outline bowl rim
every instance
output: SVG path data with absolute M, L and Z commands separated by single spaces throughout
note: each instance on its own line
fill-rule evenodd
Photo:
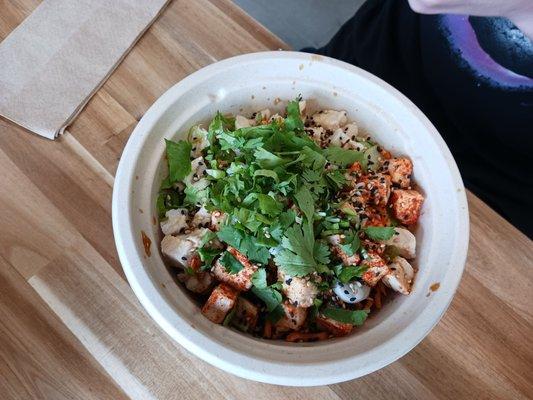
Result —
M 269 383 L 296 386 L 313 386 L 336 383 L 356 378 L 375 371 L 397 360 L 415 347 L 421 340 L 425 338 L 442 317 L 451 303 L 464 271 L 469 241 L 469 215 L 465 189 L 457 165 L 443 139 L 429 120 L 409 99 L 384 81 L 368 72 L 352 65 L 329 57 L 290 51 L 266 51 L 236 56 L 206 66 L 189 75 L 171 87 L 150 106 L 133 131 L 123 151 L 115 177 L 112 200 L 112 220 L 115 243 L 121 264 L 131 288 L 148 314 L 169 336 L 201 359 L 219 368 L 243 378 Z M 434 303 L 434 307 L 427 306 L 395 339 L 408 341 L 408 345 L 391 347 L 389 341 L 369 350 L 373 352 L 383 350 L 388 351 L 378 362 L 353 370 L 349 368 L 339 368 L 340 360 L 302 364 L 282 364 L 294 369 L 295 374 L 287 374 L 276 361 L 248 357 L 257 367 L 253 370 L 243 366 L 242 358 L 248 355 L 225 348 L 194 328 L 169 306 L 143 267 L 143 261 L 135 251 L 135 237 L 131 223 L 131 192 L 134 181 L 134 169 L 130 166 L 135 165 L 148 134 L 166 110 L 166 106 L 199 83 L 220 72 L 237 64 L 280 58 L 296 59 L 300 62 L 320 61 L 348 71 L 372 82 L 403 104 L 422 125 L 438 147 L 446 162 L 453 181 L 461 189 L 455 193 L 458 206 L 455 229 L 456 241 L 449 268 L 440 283 L 448 289 L 444 292 L 435 294 L 446 298 Z M 308 375 L 298 376 L 297 372 L 320 366 L 320 373 L 315 376 Z M 406 334 L 406 330 L 415 321 L 420 321 L 417 331 Z M 169 312 L 179 324 L 180 330 L 169 320 Z M 214 348 L 224 352 L 225 358 L 214 352 Z M 352 361 L 362 353 L 345 360 Z M 336 368 L 326 368 L 334 363 Z M 125 200 L 122 193 L 128 193 Z M 206 346 L 205 339 L 209 341 Z

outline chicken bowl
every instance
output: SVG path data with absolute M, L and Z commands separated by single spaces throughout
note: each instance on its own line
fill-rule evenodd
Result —
M 468 213 L 464 188 L 454 160 L 436 130 L 417 108 L 398 92 L 377 78 L 357 68 L 329 58 L 293 52 L 265 52 L 236 57 L 211 65 L 191 75 L 170 89 L 149 109 L 132 134 L 119 164 L 113 195 L 113 226 L 119 256 L 130 285 L 150 316 L 173 338 L 190 351 L 211 364 L 242 377 L 269 383 L 302 386 L 329 384 L 359 377 L 389 364 L 411 350 L 437 323 L 450 303 L 463 271 L 468 243 Z M 293 252 L 297 239 L 276 259 L 276 243 L 271 245 L 273 260 L 282 260 L 277 276 L 283 279 L 266 278 L 270 272 L 264 264 L 246 266 L 249 260 L 231 246 L 219 249 L 211 271 L 207 266 L 199 276 L 187 262 L 188 254 L 182 244 L 202 241 L 194 236 L 211 224 L 211 238 L 216 237 L 217 227 L 210 222 L 219 212 L 203 215 L 173 205 L 161 207 L 161 187 L 180 194 L 182 182 L 168 182 L 169 143 L 195 151 L 199 147 L 186 143 L 191 126 L 208 126 L 214 115 L 234 115 L 241 119 L 231 122 L 232 130 L 257 124 L 264 130 L 275 123 L 244 118 L 261 109 L 278 116 L 281 126 L 297 121 L 304 136 L 304 124 L 299 119 L 297 99 L 302 99 L 299 111 L 304 122 L 304 107 L 320 110 L 334 110 L 345 119 L 357 122 L 357 133 L 352 135 L 352 147 L 388 159 L 369 176 L 378 183 L 387 180 L 387 198 L 383 203 L 383 212 L 389 204 L 395 218 L 410 229 L 394 228 L 395 221 L 373 222 L 353 220 L 346 209 L 346 186 L 306 213 L 299 199 L 317 199 L 314 183 L 300 184 L 294 198 L 284 204 L 292 216 L 292 234 L 308 223 L 308 230 L 323 233 L 321 259 L 338 256 L 339 266 L 316 264 L 316 259 L 310 258 L 316 278 L 289 276 L 283 267 L 295 269 L 297 252 Z M 280 298 L 275 305 L 281 311 L 315 307 L 322 320 L 321 326 L 294 327 L 286 340 L 271 340 L 269 321 L 252 335 L 243 333 L 238 324 L 228 323 L 235 308 L 262 310 L 260 301 L 243 293 L 252 287 L 260 297 L 267 290 Z M 337 134 L 317 135 L 312 123 L 307 131 L 318 140 L 317 152 L 326 151 L 324 173 L 337 175 L 336 183 L 355 176 L 353 192 L 360 196 L 359 179 L 369 179 L 366 171 L 354 171 L 361 163 L 330 167 L 327 147 Z M 380 276 L 356 276 L 369 268 L 358 261 L 349 262 L 353 257 L 368 259 L 368 253 L 390 244 L 394 232 L 405 233 L 412 244 L 399 248 L 409 260 L 381 253 Z M 215 276 L 221 284 L 212 292 L 227 303 L 207 310 L 203 315 L 198 310 L 203 306 L 191 292 L 203 291 Z M 417 193 L 416 223 L 394 208 L 398 202 L 387 203 L 390 191 L 393 196 Z M 387 287 L 399 292 L 367 317 L 374 295 Z M 299 279 L 315 288 L 308 298 L 294 297 L 287 286 Z M 278 214 L 260 216 L 259 222 L 278 217 L 282 207 L 272 203 L 273 192 L 248 196 L 253 203 L 261 195 Z M 262 276 L 235 281 L 231 268 L 244 269 L 262 270 Z M 293 149 L 278 149 L 287 166 L 306 158 Z M 415 166 L 397 180 L 389 165 L 397 160 Z M 204 227 L 188 229 L 183 222 L 209 218 Z M 209 181 L 225 174 L 212 159 Z M 360 322 L 337 324 L 350 313 Z M 225 220 L 226 234 L 234 229 L 235 220 Z M 199 179 L 188 165 L 191 186 Z M 330 294 L 326 297 L 328 273 L 333 277 Z M 343 298 L 343 292 L 363 291 L 360 299 L 353 293 Z M 292 106 L 293 118 L 281 116 Z M 169 264 L 169 256 L 179 254 L 174 265 Z M 384 282 L 383 289 L 372 288 L 379 280 Z M 248 251 L 258 257 L 254 246 L 247 246 Z M 259 170 L 271 178 L 275 171 Z M 317 285 L 323 287 L 321 297 L 317 298 Z M 305 338 L 328 338 L 309 343 Z M 323 300 L 333 306 L 324 311 Z M 188 153 L 181 164 L 190 164 Z M 274 242 L 265 226 L 269 243 Z M 371 241 L 372 249 L 362 246 Z M 300 170 L 307 178 L 313 174 Z M 329 330 L 326 322 L 336 324 Z M 347 268 L 352 274 L 345 280 Z M 181 169 L 179 159 L 174 168 Z M 411 189 L 411 179 L 417 186 Z M 324 117 L 315 113 L 316 120 Z

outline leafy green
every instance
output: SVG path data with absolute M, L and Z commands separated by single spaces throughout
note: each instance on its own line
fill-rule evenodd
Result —
M 363 163 L 364 157 L 363 153 L 355 150 L 348 149 L 344 149 L 340 147 L 335 146 L 331 146 L 323 150 L 323 152 L 328 161 L 334 164 L 336 164 L 342 167 L 346 167 L 352 164 L 357 161 L 358 162 Z
M 166 147 L 166 153 L 169 170 L 168 180 L 170 184 L 176 182 L 183 180 L 191 171 L 191 164 L 190 155 L 192 147 L 191 143 L 186 141 L 181 140 L 177 142 L 165 139 Z
M 363 265 L 361 266 L 350 266 L 342 268 L 342 269 L 338 275 L 339 280 L 343 283 L 346 283 L 352 280 L 357 277 L 361 277 L 363 274 L 368 268 L 367 266 Z
M 280 157 L 268 151 L 261 147 L 254 152 L 254 156 L 257 163 L 261 168 L 267 169 L 271 169 L 278 166 L 285 164 L 287 161 Z
M 294 276 L 304 276 L 314 271 L 317 264 L 314 258 L 314 245 L 315 243 L 313 233 L 309 229 L 308 225 L 301 227 L 296 224 L 286 230 L 285 236 L 282 240 L 282 245 L 283 249 L 275 256 L 274 261 L 285 273 Z
M 322 309 L 322 314 L 327 317 L 340 322 L 354 325 L 359 326 L 363 324 L 366 319 L 368 314 L 368 310 L 349 310 L 338 308 L 329 307 L 323 310 Z
M 346 253 L 349 257 L 354 255 L 359 249 L 361 245 L 360 239 L 359 238 L 357 234 L 353 232 L 349 232 L 345 234 L 345 238 L 342 245 L 340 245 L 340 246 L 344 253 Z
M 272 170 L 264 169 L 259 169 L 254 172 L 254 177 L 261 176 L 269 177 L 274 179 L 277 182 L 279 182 L 279 178 L 276 172 Z
M 240 272 L 243 268 L 243 265 L 231 254 L 232 253 L 226 252 L 220 257 L 219 261 L 221 265 L 225 267 L 226 271 L 231 274 L 236 274 Z
M 282 297 L 280 293 L 276 290 L 270 287 L 260 288 L 254 286 L 251 290 L 254 295 L 255 295 L 264 302 L 268 311 L 271 312 L 279 305 L 280 305 L 282 301 Z
M 250 259 L 250 261 L 265 264 L 267 263 L 270 256 L 268 249 L 257 244 L 257 237 L 247 235 L 242 231 L 230 225 L 224 225 L 217 234 L 218 238 L 222 241 L 233 247 Z
M 265 269 L 261 268 L 260 268 L 252 275 L 251 279 L 253 286 L 259 289 L 263 289 L 267 288 L 266 271 Z
M 213 249 L 202 247 L 197 250 L 199 256 L 205 267 L 207 267 L 203 269 L 208 269 L 211 265 L 214 259 L 221 253 L 221 249 Z
M 308 222 L 312 224 L 313 220 L 313 217 L 315 209 L 314 204 L 314 200 L 310 192 L 306 187 L 302 187 L 295 195 L 295 198 L 297 202 L 298 206 L 302 211 L 306 217 Z
M 372 240 L 381 241 L 385 241 L 391 239 L 394 234 L 396 228 L 392 227 L 385 227 L 371 226 L 365 228 L 364 231 L 367 236 L 368 237 Z
M 262 213 L 272 216 L 275 216 L 282 212 L 283 204 L 277 201 L 268 195 L 262 194 L 258 194 L 257 197 L 259 203 L 259 207 Z
M 290 131 L 295 130 L 301 131 L 304 129 L 304 125 L 301 119 L 299 107 L 299 102 L 296 100 L 289 102 L 286 109 L 287 113 L 287 117 L 285 119 L 285 128 Z

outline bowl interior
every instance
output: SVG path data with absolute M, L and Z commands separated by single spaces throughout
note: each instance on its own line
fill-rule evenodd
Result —
M 129 281 L 141 302 L 156 321 L 175 339 L 205 360 L 239 375 L 268 382 L 298 385 L 330 383 L 360 376 L 381 367 L 403 355 L 418 343 L 437 322 L 451 300 L 462 272 L 468 239 L 466 202 L 462 182 L 450 154 L 433 127 L 414 106 L 396 91 L 368 73 L 331 59 L 298 53 L 271 52 L 239 57 L 215 64 L 192 75 L 171 89 L 152 106 L 133 133 L 120 164 L 115 185 L 113 217 L 118 251 Z M 410 296 L 397 296 L 351 336 L 324 342 L 297 344 L 257 339 L 212 323 L 200 314 L 198 308 L 173 278 L 163 262 L 158 248 L 160 236 L 157 224 L 155 201 L 165 170 L 163 159 L 164 138 L 183 139 L 192 125 L 210 120 L 216 112 L 246 114 L 265 108 L 278 111 L 298 95 L 311 101 L 310 107 L 347 110 L 348 118 L 394 154 L 408 155 L 414 162 L 414 178 L 426 197 L 421 218 L 416 233 L 418 249 L 415 264 L 419 270 Z M 150 257 L 145 254 L 140 232 L 145 233 L 152 241 Z M 437 291 L 431 289 L 436 282 L 441 286 Z

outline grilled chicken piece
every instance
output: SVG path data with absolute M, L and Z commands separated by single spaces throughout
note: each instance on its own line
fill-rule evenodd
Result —
M 383 277 L 383 281 L 387 286 L 396 291 L 407 296 L 410 292 L 412 280 L 414 277 L 414 270 L 407 260 L 401 257 L 396 257 L 393 262 L 389 266 L 390 272 Z
M 160 222 L 160 226 L 162 231 L 164 235 L 174 235 L 180 233 L 188 227 L 188 222 L 187 224 L 188 216 L 188 211 L 182 207 L 178 209 L 168 210 L 165 214 L 166 219 Z
M 414 235 L 408 229 L 396 227 L 394 230 L 394 234 L 389 240 L 381 242 L 387 245 L 396 247 L 398 249 L 400 256 L 401 256 L 407 259 L 413 259 L 416 254 L 416 239 Z
M 174 265 L 182 268 L 190 262 L 200 244 L 201 240 L 208 230 L 203 228 L 201 229 L 196 229 L 187 234 L 180 235 L 176 236 L 166 235 L 161 242 L 161 251 L 172 263 Z
M 303 308 L 307 308 L 313 305 L 314 300 L 318 294 L 318 290 L 315 284 L 307 279 L 299 277 L 294 277 L 287 275 L 280 269 L 278 269 L 278 281 L 282 281 L 282 291 L 292 304 Z
M 324 110 L 326 111 L 320 111 L 312 115 L 312 119 L 316 125 L 321 126 L 325 129 L 330 131 L 334 131 L 347 123 L 347 115 L 346 111 Z

